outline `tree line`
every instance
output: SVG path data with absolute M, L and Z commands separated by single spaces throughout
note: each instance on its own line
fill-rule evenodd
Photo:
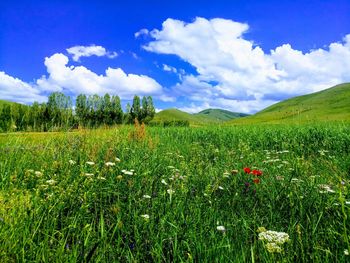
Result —
M 118 124 L 132 124 L 136 118 L 140 122 L 147 123 L 152 120 L 155 114 L 152 96 L 144 96 L 141 101 L 139 96 L 135 95 L 131 106 L 128 102 L 125 113 L 122 109 L 120 97 L 118 96 L 106 94 L 103 97 L 96 94 L 87 96 L 83 94 L 78 95 L 76 99 L 75 107 L 73 107 L 72 99 L 61 92 L 54 92 L 49 95 L 47 103 L 42 103 L 34 102 L 31 106 L 16 103 L 10 104 L 4 104 L 0 112 L 0 132 L 15 131 L 41 131 L 64 130 L 72 129 L 81 126 L 91 128 L 107 125 L 108 126 Z

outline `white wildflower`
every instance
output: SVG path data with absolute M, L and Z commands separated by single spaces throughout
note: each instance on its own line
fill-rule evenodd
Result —
M 318 192 L 323 193 L 335 193 L 335 192 L 331 187 L 330 185 L 325 184 L 322 184 L 318 185 L 321 190 Z
M 103 181 L 107 179 L 104 177 L 98 176 L 97 179 L 99 180 L 103 180 Z
M 95 175 L 92 173 L 85 173 L 85 176 L 88 177 L 93 177 Z
M 224 178 L 229 178 L 230 173 L 226 172 L 224 172 L 223 175 Z
M 344 250 L 344 255 L 348 256 L 349 254 L 349 250 L 347 249 Z
M 39 177 L 42 176 L 42 172 L 38 171 L 35 171 L 34 174 Z
M 218 186 L 218 189 L 223 190 L 225 189 L 221 186 Z
M 268 241 L 266 242 L 272 243 L 276 243 L 277 245 L 281 245 L 288 241 L 289 241 L 289 236 L 288 234 L 284 232 L 280 232 L 268 230 L 269 231 L 259 233 L 259 240 Z
M 121 162 L 121 160 L 120 159 L 116 157 L 115 160 L 117 162 Z
M 48 180 L 45 182 L 50 185 L 52 185 L 56 184 L 56 181 L 52 179 Z
M 76 164 L 77 163 L 73 160 L 69 160 L 69 164 L 72 165 Z
M 221 226 L 217 226 L 217 230 L 221 232 L 225 232 L 226 230 L 224 226 L 220 225 Z
M 167 192 L 170 196 L 171 195 L 175 193 L 175 191 L 171 189 L 168 189 Z
M 282 252 L 282 248 L 280 246 L 273 242 L 269 243 L 268 242 L 265 246 L 268 252 L 271 253 L 280 253 Z
M 87 161 L 89 162 L 86 162 L 86 164 L 91 165 L 91 166 L 95 164 L 95 163 L 91 161 Z
M 143 195 L 143 198 L 147 199 L 151 199 L 151 196 L 149 195 Z
M 113 162 L 107 162 L 104 164 L 108 167 L 113 166 L 115 166 L 115 163 Z
M 149 219 L 151 217 L 147 214 L 142 215 L 140 216 L 145 219 Z
M 162 184 L 167 185 L 169 184 L 164 180 L 166 179 L 162 179 L 161 182 Z
M 131 171 L 125 171 L 124 174 L 127 175 L 133 175 L 133 172 Z

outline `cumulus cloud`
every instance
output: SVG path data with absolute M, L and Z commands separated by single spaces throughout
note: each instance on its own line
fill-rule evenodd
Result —
M 4 72 L 0 70 L 0 98 L 6 100 L 15 101 L 21 103 L 31 103 L 34 101 L 42 102 L 46 100 L 46 97 L 41 95 L 39 90 L 34 88 L 33 86 L 17 78 L 8 75 Z
M 143 95 L 149 94 L 158 95 L 162 95 L 162 88 L 160 84 L 150 77 L 143 75 L 127 74 L 120 68 L 107 68 L 104 75 L 99 75 L 83 66 L 67 66 L 69 61 L 68 57 L 61 53 L 57 53 L 49 57 L 45 58 L 45 64 L 49 75 L 41 78 L 37 80 L 37 85 L 45 90 L 55 90 L 60 91 L 64 90 L 74 94 L 84 93 L 85 94 L 102 94 L 106 93 L 117 94 L 124 99 L 130 99 L 134 94 Z
M 197 18 L 192 22 L 188 23 L 173 19 L 168 19 L 162 23 L 162 30 L 142 31 L 153 39 L 143 47 L 146 51 L 162 54 L 169 54 L 176 55 L 193 66 L 198 74 L 183 76 L 180 82 L 172 87 L 173 92 L 179 96 L 183 95 L 197 103 L 192 108 L 198 107 L 198 105 L 210 106 L 217 105 L 220 101 L 219 107 L 227 107 L 238 111 L 253 112 L 261 109 L 270 104 L 289 97 L 303 94 L 318 91 L 343 82 L 350 81 L 350 34 L 345 37 L 342 42 L 330 44 L 326 49 L 312 50 L 306 53 L 293 49 L 290 44 L 285 44 L 266 53 L 257 45 L 253 41 L 246 39 L 244 34 L 249 30 L 248 24 L 236 22 L 231 20 L 217 18 L 213 19 Z M 204 96 L 206 100 L 207 105 L 202 103 Z
M 103 47 L 101 46 L 92 45 L 88 46 L 76 46 L 66 49 L 69 54 L 72 55 L 73 60 L 77 62 L 80 61 L 80 57 L 84 57 L 97 56 L 102 57 L 100 56 L 105 56 L 109 58 L 113 58 L 117 56 L 117 52 L 112 52 L 108 51 Z
M 97 74 L 91 70 L 83 66 L 69 66 L 69 58 L 65 55 L 61 53 L 57 53 L 49 57 L 46 57 L 44 63 L 47 69 L 48 75 L 44 75 L 32 83 L 27 83 L 19 79 L 8 75 L 4 72 L 0 72 L 0 98 L 7 100 L 11 100 L 26 103 L 31 103 L 35 101 L 43 102 L 47 99 L 46 95 L 50 92 L 59 91 L 68 94 L 76 95 L 83 93 L 88 95 L 95 94 L 102 95 L 106 93 L 119 95 L 123 99 L 132 99 L 135 94 L 142 96 L 145 95 L 151 95 L 161 100 L 168 101 L 173 101 L 173 98 L 164 93 L 161 85 L 155 80 L 145 75 L 128 74 L 120 68 L 107 68 L 104 74 Z

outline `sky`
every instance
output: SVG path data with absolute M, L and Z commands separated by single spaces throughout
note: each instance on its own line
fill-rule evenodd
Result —
M 237 112 L 254 113 L 281 100 L 322 90 L 341 83 L 350 82 L 350 0 L 330 1 L 290 1 L 278 0 L 254 1 L 250 0 L 214 1 L 160 1 L 156 0 L 138 1 L 35 1 L 1 0 L 0 5 L 0 99 L 30 104 L 35 101 L 46 102 L 49 93 L 59 91 L 74 98 L 80 94 L 119 95 L 124 106 L 136 95 L 153 97 L 157 110 L 174 107 L 192 113 L 208 108 L 219 108 Z

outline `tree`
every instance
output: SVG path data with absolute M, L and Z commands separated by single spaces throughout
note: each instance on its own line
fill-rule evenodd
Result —
M 117 124 L 121 124 L 123 121 L 123 111 L 121 106 L 121 102 L 119 96 L 112 96 L 112 103 L 111 101 L 112 108 L 112 118 L 114 123 Z
M 11 109 L 10 105 L 7 105 L 7 104 L 3 106 L 0 117 L 0 129 L 5 132 L 10 130 L 11 126 Z
M 87 125 L 88 111 L 87 99 L 86 95 L 82 94 L 79 94 L 76 99 L 76 105 L 75 112 L 78 119 L 79 124 L 84 126 Z
M 147 116 L 149 119 L 149 121 L 153 119 L 155 114 L 155 109 L 153 104 L 153 100 L 151 96 L 148 96 L 147 99 Z
M 108 93 L 104 95 L 103 100 L 102 110 L 103 112 L 103 123 L 107 125 L 112 125 L 113 123 L 113 111 L 112 107 L 111 98 L 109 94 Z
M 139 120 L 140 122 L 141 118 L 141 113 L 142 115 L 140 104 L 140 99 L 136 94 L 133 99 L 133 103 L 130 111 L 131 120 L 133 121 L 135 118 Z
M 145 95 L 142 99 L 142 105 L 141 114 L 140 114 L 141 116 L 139 120 L 141 121 L 139 122 L 145 122 L 145 118 L 146 119 L 148 114 L 147 109 L 148 111 L 148 102 L 146 97 Z

